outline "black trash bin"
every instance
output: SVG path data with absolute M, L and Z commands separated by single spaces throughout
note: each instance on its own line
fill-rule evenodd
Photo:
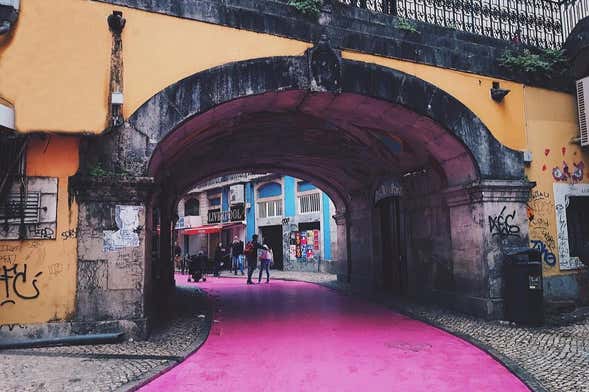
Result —
M 506 320 L 514 322 L 518 324 L 535 325 L 540 325 L 544 322 L 542 268 L 541 255 L 539 251 L 535 249 L 525 248 L 517 248 L 506 252 L 506 259 L 504 263 L 504 308 Z

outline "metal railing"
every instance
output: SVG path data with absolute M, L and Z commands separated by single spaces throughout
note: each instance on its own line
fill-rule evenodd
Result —
M 411 20 L 415 20 L 500 39 L 524 43 L 529 45 L 547 48 L 560 48 L 568 35 L 578 21 L 589 14 L 588 0 L 337 0 L 345 4 L 387 14 L 394 15 Z

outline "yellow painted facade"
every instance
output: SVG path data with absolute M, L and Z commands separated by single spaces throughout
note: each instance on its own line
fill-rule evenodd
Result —
M 48 131 L 101 133 L 107 124 L 110 58 L 112 38 L 105 22 L 112 10 L 122 10 L 128 22 L 123 33 L 124 116 L 128 117 L 142 104 L 160 90 L 192 74 L 230 62 L 270 56 L 302 55 L 311 44 L 299 41 L 83 0 L 39 0 L 22 2 L 18 24 L 11 36 L 0 44 L 0 95 L 14 104 L 16 113 L 16 127 L 19 132 Z M 555 246 L 556 230 L 552 184 L 552 169 L 566 161 L 572 169 L 574 161 L 589 164 L 588 154 L 569 142 L 577 133 L 574 96 L 526 86 L 518 83 L 349 51 L 343 51 L 343 58 L 377 64 L 414 75 L 448 92 L 472 110 L 504 145 L 517 150 L 530 150 L 535 158 L 527 171 L 529 179 L 538 183 L 529 209 L 535 214 L 530 227 L 530 238 Z M 18 301 L 0 308 L 0 324 L 32 323 L 66 319 L 74 310 L 76 286 L 76 239 L 60 235 L 76 229 L 77 207 L 68 201 L 68 177 L 76 173 L 78 165 L 78 141 L 77 137 L 51 136 L 47 139 L 33 139 L 27 151 L 27 175 L 58 177 L 57 240 L 19 241 L 0 241 L 0 265 L 27 264 L 28 277 L 43 272 L 37 279 L 39 295 L 36 299 Z M 511 92 L 501 104 L 489 98 L 492 81 L 498 81 Z M 546 275 L 560 274 L 557 263 L 555 267 L 544 266 Z M 583 182 L 589 182 L 586 173 Z
M 560 275 L 558 260 L 556 217 L 553 186 L 554 183 L 589 183 L 589 174 L 587 170 L 583 170 L 583 179 L 579 181 L 554 179 L 553 169 L 557 168 L 562 171 L 565 162 L 571 173 L 581 161 L 586 168 L 589 163 L 589 152 L 582 150 L 579 145 L 569 142 L 579 135 L 576 114 L 576 104 L 574 96 L 526 86 L 525 93 L 526 135 L 528 150 L 532 152 L 533 160 L 526 172 L 530 180 L 536 182 L 537 186 L 533 189 L 529 205 L 529 214 L 532 218 L 529 227 L 531 241 L 541 241 L 546 248 L 547 252 L 554 254 L 556 262 L 554 267 L 543 261 L 545 276 Z
M 78 170 L 78 138 L 72 137 L 49 136 L 43 139 L 37 138 L 31 139 L 27 151 L 27 163 L 26 172 L 28 176 L 58 177 L 57 227 L 55 240 L 7 241 L 0 241 L 0 272 L 5 267 L 9 269 L 16 265 L 16 270 L 8 274 L 13 277 L 7 281 L 7 287 L 3 282 L 0 294 L 0 301 L 11 299 L 15 303 L 6 303 L 0 307 L 0 325 L 13 324 L 41 323 L 53 320 L 65 320 L 73 313 L 76 289 L 77 259 L 77 242 L 75 236 L 77 224 L 77 208 L 75 202 L 69 205 L 68 188 L 68 178 Z M 14 277 L 15 273 L 22 273 L 26 267 L 26 278 L 22 275 Z

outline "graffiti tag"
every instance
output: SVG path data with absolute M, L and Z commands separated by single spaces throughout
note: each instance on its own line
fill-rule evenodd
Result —
M 79 233 L 78 229 L 71 229 L 61 233 L 61 236 L 63 240 L 78 238 L 79 234 Z
M 14 263 L 16 259 L 16 255 L 14 254 L 0 254 L 0 263 L 3 263 L 10 264 Z
M 511 223 L 514 221 L 516 213 L 515 210 L 510 214 L 505 214 L 506 206 L 504 206 L 499 215 L 494 217 L 490 216 L 488 217 L 490 229 L 490 233 L 494 236 L 499 236 L 503 237 L 512 236 L 518 236 L 520 232 L 520 228 L 517 224 Z
M 552 267 L 556 264 L 556 258 L 554 254 L 550 250 L 542 241 L 538 240 L 531 240 L 532 245 L 534 249 L 536 249 L 541 252 L 542 258 L 546 264 Z
M 47 227 L 43 228 L 34 226 L 28 226 L 28 231 L 31 237 L 38 238 L 49 239 L 53 238 L 54 234 L 54 233 L 53 229 Z
M 51 275 L 57 275 L 64 271 L 64 267 L 62 263 L 55 263 L 48 266 L 48 270 Z
M 20 327 L 18 328 L 23 329 L 26 327 L 24 325 L 20 324 L 4 324 L 0 325 L 0 331 L 5 327 L 7 327 L 9 331 L 13 331 L 16 327 Z
M 15 304 L 15 298 L 26 300 L 36 299 L 40 293 L 37 283 L 37 278 L 43 273 L 41 272 L 36 273 L 32 280 L 28 283 L 27 264 L 24 264 L 22 270 L 18 271 L 19 264 L 15 264 L 11 267 L 3 266 L 0 275 L 0 286 L 3 281 L 5 292 L 5 298 L 0 302 L 0 306 L 10 303 Z

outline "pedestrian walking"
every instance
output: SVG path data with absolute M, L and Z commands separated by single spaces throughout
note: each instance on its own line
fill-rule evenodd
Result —
M 253 284 L 252 277 L 253 273 L 257 266 L 258 250 L 262 249 L 262 245 L 258 241 L 258 235 L 254 234 L 251 241 L 247 244 L 244 251 L 248 264 L 248 273 L 247 284 Z
M 188 266 L 190 261 L 190 255 L 186 254 L 181 260 L 181 274 L 185 276 L 188 270 Z
M 260 263 L 261 261 L 259 276 L 258 283 L 261 283 L 262 276 L 264 269 L 266 272 L 266 277 L 267 275 L 266 283 L 269 283 L 269 279 L 270 275 L 269 272 L 269 268 L 273 261 L 273 253 L 270 247 L 266 244 L 264 244 L 260 253 Z
M 177 242 L 175 245 L 174 252 L 174 257 L 175 269 L 176 271 L 180 271 L 181 270 L 182 254 L 182 250 L 180 246 L 179 246 Z
M 231 253 L 231 257 L 232 267 L 235 275 L 237 275 L 238 268 L 243 276 L 244 275 L 243 266 L 244 243 L 236 236 L 234 236 L 230 251 Z
M 225 251 L 222 242 L 219 242 L 215 250 L 214 257 L 214 274 L 215 278 L 220 276 L 220 272 L 221 264 L 222 264 Z

